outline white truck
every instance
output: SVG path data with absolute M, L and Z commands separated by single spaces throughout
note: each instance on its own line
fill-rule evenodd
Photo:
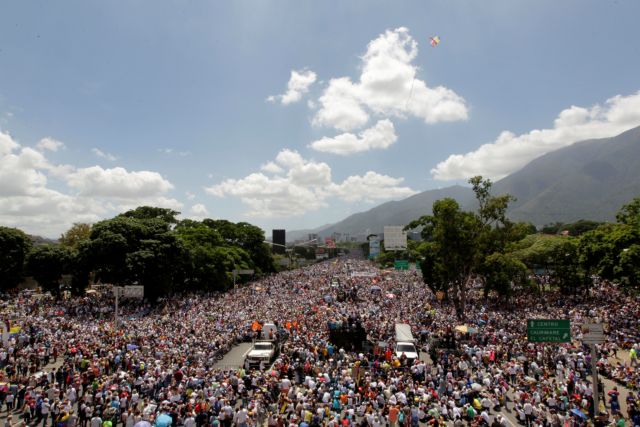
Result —
M 260 338 L 253 343 L 252 347 L 245 357 L 245 366 L 250 368 L 259 367 L 268 368 L 274 360 L 279 352 L 279 340 L 277 334 L 277 328 L 275 324 L 271 323 L 265 323 L 262 327 Z
M 413 363 L 419 356 L 418 352 L 415 346 L 415 340 L 412 334 L 410 325 L 401 323 L 397 323 L 395 326 L 395 355 L 399 358 L 404 354 L 408 360 L 409 363 Z

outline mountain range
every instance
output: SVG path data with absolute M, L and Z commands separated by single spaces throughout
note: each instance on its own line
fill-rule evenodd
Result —
M 530 222 L 537 226 L 555 222 L 571 223 L 581 219 L 612 221 L 621 206 L 640 196 L 640 126 L 613 137 L 578 142 L 536 158 L 521 169 L 494 183 L 492 187 L 492 194 L 497 195 L 508 193 L 516 198 L 508 210 L 508 216 L 513 220 Z M 475 209 L 475 198 L 470 188 L 456 185 L 440 189 L 428 190 L 398 201 L 386 202 L 367 211 L 354 214 L 336 223 L 309 230 L 287 231 L 287 241 L 305 240 L 310 232 L 324 238 L 336 233 L 362 238 L 371 233 L 381 233 L 385 225 L 405 225 L 412 220 L 431 213 L 433 202 L 446 197 L 455 198 L 464 209 Z

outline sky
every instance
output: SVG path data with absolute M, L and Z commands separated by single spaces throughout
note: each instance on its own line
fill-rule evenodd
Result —
M 581 140 L 613 136 L 640 124 L 640 2 L 633 0 L 458 1 L 454 0 L 378 1 L 329 0 L 322 2 L 292 0 L 176 1 L 139 0 L 128 2 L 44 0 L 0 3 L 0 226 L 18 227 L 28 233 L 56 238 L 75 222 L 95 222 L 143 204 L 179 210 L 183 219 L 223 218 L 235 222 L 246 221 L 264 228 L 305 229 L 332 223 L 390 200 L 398 200 L 425 190 L 465 183 L 470 176 L 481 175 L 496 181 L 543 154 Z M 430 40 L 437 36 L 441 42 L 433 47 Z

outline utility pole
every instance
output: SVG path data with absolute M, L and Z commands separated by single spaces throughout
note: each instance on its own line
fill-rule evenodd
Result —
M 594 418 L 598 416 L 599 412 L 599 404 L 598 381 L 597 358 L 596 344 L 590 344 L 591 356 L 591 362 L 592 378 L 593 382 L 592 387 L 593 391 L 594 411 Z

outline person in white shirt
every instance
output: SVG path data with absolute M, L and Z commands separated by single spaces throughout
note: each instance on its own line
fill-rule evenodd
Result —
M 187 417 L 185 418 L 184 423 L 184 427 L 195 427 L 196 425 L 196 423 L 195 418 L 193 413 L 189 413 Z
M 525 417 L 525 426 L 528 427 L 530 426 L 533 420 L 533 406 L 528 400 L 523 406 L 523 410 Z
M 51 407 L 50 403 L 48 398 L 45 398 L 42 403 L 41 406 L 41 414 L 43 421 L 42 427 L 46 427 L 47 419 L 49 415 Z
M 96 413 L 96 415 L 92 417 L 90 423 L 90 427 L 101 427 L 102 423 L 102 419 Z
M 244 407 L 237 411 L 234 418 L 234 422 L 237 427 L 247 427 L 248 412 L 246 408 L 244 408 Z

